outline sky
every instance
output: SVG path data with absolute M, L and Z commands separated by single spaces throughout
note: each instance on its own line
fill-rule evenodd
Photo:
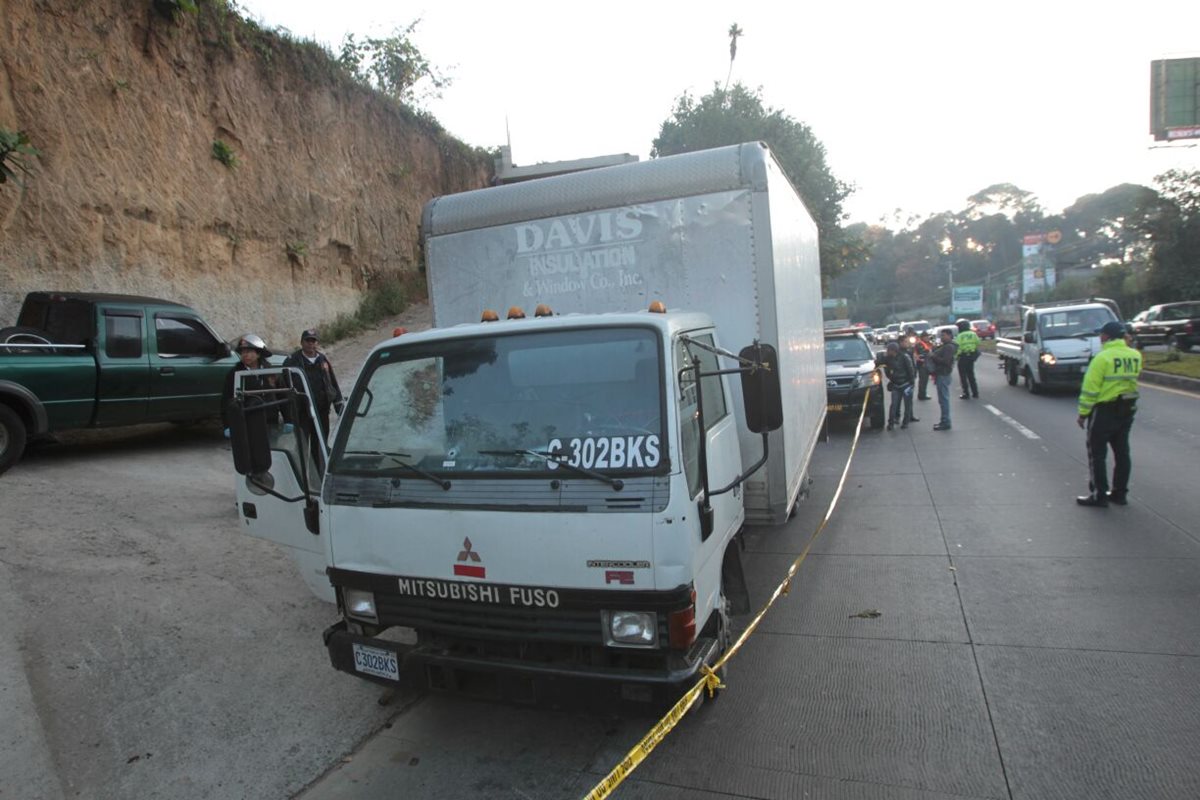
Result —
M 1150 62 L 1155 59 L 1200 56 L 1200 4 L 1192 0 L 1144 0 L 1138 3 L 1010 0 L 1007 4 L 927 1 L 726 4 L 713 2 L 600 3 L 514 2 L 499 5 L 445 0 L 427 4 L 376 0 L 240 0 L 242 11 L 267 26 L 337 48 L 346 33 L 384 37 L 420 18 L 412 39 L 435 66 L 453 80 L 440 98 L 424 104 L 449 132 L 470 145 L 491 149 L 509 140 L 517 166 L 627 152 L 646 160 L 661 126 L 685 91 L 699 97 L 725 81 L 730 68 L 728 30 L 734 22 L 742 29 L 731 79 L 761 90 L 765 103 L 808 125 L 824 147 L 832 174 L 856 189 L 844 204 L 848 222 L 881 222 L 900 229 L 907 218 L 965 209 L 969 196 L 994 183 L 1011 183 L 1034 194 L 1049 212 L 1059 212 L 1078 198 L 1125 182 L 1152 185 L 1153 177 L 1169 168 L 1200 169 L 1200 139 L 1167 148 L 1149 135 Z

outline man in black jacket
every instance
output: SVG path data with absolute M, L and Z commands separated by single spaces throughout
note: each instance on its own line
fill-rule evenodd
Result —
M 950 390 L 957 350 L 953 330 L 947 327 L 940 331 L 940 343 L 929 356 L 930 373 L 934 376 L 941 416 L 940 422 L 934 425 L 934 430 L 943 431 L 951 429 L 950 405 Z
M 901 429 L 907 427 L 909 421 L 914 419 L 912 413 L 913 403 L 912 399 L 915 376 L 915 366 L 908 354 L 902 351 L 896 342 L 890 342 L 887 346 L 883 367 L 889 381 L 888 388 L 892 394 L 887 429 L 891 431 L 899 421 Z M 903 422 L 900 416 L 902 402 L 904 406 Z
M 340 415 L 343 399 L 332 366 L 325 354 L 319 351 L 319 335 L 316 329 L 306 329 L 301 336 L 301 348 L 292 353 L 284 362 L 284 366 L 298 368 L 303 370 L 316 409 L 318 422 L 321 428 L 322 438 L 328 441 L 330 409 L 336 407 Z

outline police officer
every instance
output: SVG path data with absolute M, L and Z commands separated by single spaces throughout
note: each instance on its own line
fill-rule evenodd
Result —
M 329 429 L 329 414 L 332 407 L 336 407 L 340 414 L 343 400 L 331 363 L 325 354 L 319 351 L 319 335 L 317 329 L 307 329 L 301 333 L 301 348 L 292 353 L 284 362 L 284 366 L 300 368 L 305 374 L 306 381 L 311 392 L 323 438 L 328 439 Z
M 1111 503 L 1125 506 L 1131 467 L 1129 436 L 1135 413 L 1138 394 L 1138 380 L 1142 366 L 1142 355 L 1125 342 L 1125 325 L 1111 320 L 1100 329 L 1101 350 L 1091 361 L 1085 375 L 1078 401 L 1078 425 L 1087 431 L 1087 449 L 1089 465 L 1089 494 L 1075 498 L 1079 506 L 1106 507 Z M 1111 446 L 1114 456 L 1114 473 L 1110 492 L 1106 464 L 1107 449 Z
M 928 387 L 930 372 L 928 361 L 933 349 L 933 345 L 930 340 L 930 334 L 928 329 L 922 331 L 914 345 L 913 350 L 917 368 L 919 381 L 917 400 L 929 400 Z
M 978 336 L 972 329 L 968 320 L 960 318 L 955 324 L 959 332 L 955 338 L 957 346 L 957 364 L 961 387 L 960 399 L 979 398 L 979 393 L 975 373 L 975 362 L 979 356 L 979 348 L 980 340 Z

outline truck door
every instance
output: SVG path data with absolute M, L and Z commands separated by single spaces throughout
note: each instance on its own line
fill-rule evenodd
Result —
M 291 369 L 239 371 L 235 382 L 235 410 L 230 413 L 231 437 L 234 453 L 238 510 L 244 533 L 280 544 L 287 548 L 311 591 L 322 600 L 335 603 L 335 594 L 326 574 L 331 555 L 319 500 L 328 452 L 327 444 L 321 437 L 302 371 Z M 265 413 L 256 409 L 266 404 Z
M 152 340 L 156 348 L 150 355 L 151 396 L 148 416 L 155 421 L 190 420 L 220 415 L 225 378 L 236 363 L 225 346 L 198 317 L 182 312 L 154 312 Z
M 150 387 L 150 368 L 145 346 L 145 320 L 142 308 L 107 307 L 102 310 L 98 333 L 97 358 L 98 365 L 97 398 L 95 421 L 96 426 L 114 426 L 140 423 L 146 421 Z
M 713 375 L 702 379 L 702 396 L 704 408 L 705 444 L 710 486 L 714 489 L 726 486 L 737 478 L 742 468 L 737 426 L 723 376 Z M 680 439 L 683 467 L 692 499 L 698 502 L 702 491 L 696 385 L 691 373 L 685 371 L 681 376 L 676 397 L 680 423 Z M 712 541 L 721 541 L 724 535 L 740 526 L 742 515 L 741 487 L 732 491 L 710 497 L 714 520 Z M 715 372 L 721 368 L 716 354 L 698 347 L 688 347 L 684 340 L 676 340 L 675 364 L 678 368 L 691 364 L 693 355 L 699 358 L 701 371 L 707 373 Z M 712 334 L 692 334 L 688 337 L 711 347 L 715 345 Z

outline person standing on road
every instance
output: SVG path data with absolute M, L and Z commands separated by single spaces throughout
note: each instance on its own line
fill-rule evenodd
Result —
M 906 428 L 912 415 L 912 400 L 915 369 L 909 356 L 901 350 L 897 342 L 890 342 L 887 346 L 883 367 L 889 381 L 888 388 L 891 393 L 891 400 L 887 430 L 892 430 L 898 422 L 901 428 Z M 900 414 L 903 403 L 905 414 L 901 423 Z
M 231 369 L 226 378 L 222 403 L 222 417 L 226 435 L 228 438 L 230 423 L 230 407 L 234 400 L 238 372 L 255 371 L 269 367 L 268 358 L 272 356 L 263 339 L 256 334 L 248 333 L 240 338 L 234 349 L 239 355 L 239 362 Z M 272 388 L 277 384 L 274 376 L 264 377 L 259 376 L 245 379 L 242 383 L 242 388 L 252 391 L 257 391 Z M 278 416 L 278 410 L 271 415 L 273 422 Z
M 331 408 L 336 408 L 340 415 L 343 399 L 331 363 L 325 354 L 319 350 L 319 335 L 317 329 L 307 329 L 301 333 L 301 348 L 292 353 L 284 362 L 284 367 L 293 367 L 301 369 L 304 373 L 317 415 L 317 420 L 321 428 L 322 438 L 327 441 L 330 427 L 329 415 Z
M 943 431 L 951 429 L 950 390 L 957 348 L 953 332 L 947 327 L 940 331 L 940 343 L 929 355 L 930 371 L 934 378 L 941 415 L 940 421 L 934 425 L 934 430 Z
M 917 400 L 928 400 L 928 386 L 930 374 L 928 358 L 932 351 L 933 347 L 930 341 L 929 330 L 921 331 L 913 349 L 918 375 L 918 385 Z
M 1077 497 L 1076 502 L 1081 506 L 1106 507 L 1111 503 L 1125 506 L 1131 467 L 1129 436 L 1135 414 L 1138 395 L 1138 380 L 1142 366 L 1142 354 L 1127 345 L 1125 327 L 1121 322 L 1109 321 L 1100 330 L 1101 351 L 1091 360 L 1085 375 L 1078 401 L 1078 425 L 1087 431 L 1087 449 L 1089 468 L 1089 494 Z M 1114 451 L 1114 472 L 1110 492 L 1106 462 L 1108 447 Z
M 960 399 L 977 399 L 979 395 L 975 372 L 975 363 L 979 356 L 979 349 L 980 339 L 971 327 L 968 320 L 961 318 L 955 322 L 959 332 L 955 338 L 957 349 L 958 369 L 961 387 Z

